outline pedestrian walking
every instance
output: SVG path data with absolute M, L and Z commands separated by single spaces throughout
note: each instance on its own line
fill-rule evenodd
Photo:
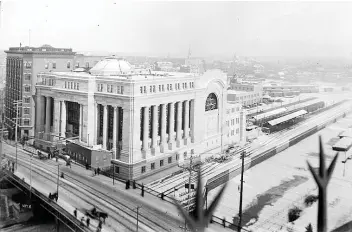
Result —
M 77 218 L 77 208 L 75 208 L 74 213 L 75 218 Z
M 87 227 L 89 227 L 90 223 L 90 218 L 88 216 L 86 220 Z
M 99 176 L 100 173 L 100 169 L 99 166 L 97 170 Z
M 102 229 L 102 220 L 99 219 L 99 221 L 98 228 Z
M 97 175 L 97 169 L 94 169 L 94 175 Z
M 83 226 L 84 226 L 84 216 L 81 217 L 81 221 L 80 225 Z

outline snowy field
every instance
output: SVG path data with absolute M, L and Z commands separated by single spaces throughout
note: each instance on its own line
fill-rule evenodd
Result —
M 352 114 L 344 118 L 313 135 L 266 161 L 246 171 L 244 175 L 243 216 L 242 224 L 248 229 L 255 232 L 266 231 L 305 231 L 305 228 L 310 222 L 316 231 L 317 211 L 317 202 L 307 208 L 304 203 L 305 198 L 309 195 L 316 195 L 318 192 L 313 178 L 308 170 L 307 161 L 309 161 L 314 167 L 318 167 L 318 135 L 322 135 L 324 145 L 326 154 L 326 161 L 328 165 L 331 161 L 333 156 L 336 152 L 332 151 L 332 146 L 338 139 L 337 135 L 343 130 L 352 126 Z M 346 163 L 345 176 L 343 176 L 343 170 L 344 166 L 341 161 L 345 159 L 345 154 L 341 153 L 332 179 L 328 187 L 328 231 L 351 231 L 349 230 L 333 230 L 351 221 L 352 221 L 352 160 Z M 227 220 L 236 222 L 239 208 L 239 195 L 240 175 L 229 182 L 224 196 L 215 214 L 217 217 L 226 217 Z M 294 207 L 296 206 L 302 209 L 301 217 L 293 223 L 288 223 L 288 210 Z M 218 189 L 208 193 L 210 202 Z

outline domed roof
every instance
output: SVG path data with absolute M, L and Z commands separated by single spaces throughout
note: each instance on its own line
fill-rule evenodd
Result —
M 90 73 L 93 75 L 118 75 L 131 73 L 133 69 L 131 64 L 125 60 L 118 58 L 113 57 L 109 57 L 99 61 L 91 70 L 90 68 Z

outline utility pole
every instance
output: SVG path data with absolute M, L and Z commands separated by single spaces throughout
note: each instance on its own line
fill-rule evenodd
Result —
M 241 181 L 240 196 L 239 213 L 238 231 L 239 232 L 241 232 L 242 225 L 241 227 L 242 221 L 242 209 L 243 193 L 243 184 L 244 180 L 243 182 L 244 168 L 244 164 L 245 152 L 243 151 L 241 155 L 242 162 L 241 171 Z
M 32 158 L 33 154 L 31 152 L 30 157 L 30 198 L 31 200 L 32 190 Z
M 2 139 L 3 141 L 4 129 L 4 106 L 3 104 L 4 100 L 2 95 L 1 97 L 1 126 L 2 124 L 1 128 L 0 145 L 0 165 L 1 165 L 3 157 L 3 148 L 2 143 L 3 143 Z
M 19 109 L 19 104 L 23 103 L 22 102 L 21 100 L 16 100 L 18 101 L 14 101 L 14 103 L 16 106 L 16 112 L 15 125 L 16 123 L 15 128 L 15 141 L 16 157 L 16 171 L 17 169 L 18 158 L 17 143 L 18 142 L 17 135 L 18 127 L 19 111 L 18 113 Z
M 137 206 L 136 211 L 137 209 L 137 220 L 136 231 L 138 232 L 139 226 L 138 227 L 139 219 L 139 210 L 141 207 L 142 206 Z
M 57 195 L 59 192 L 59 174 L 60 168 L 59 170 L 60 164 L 56 165 L 58 166 L 58 170 L 57 181 Z

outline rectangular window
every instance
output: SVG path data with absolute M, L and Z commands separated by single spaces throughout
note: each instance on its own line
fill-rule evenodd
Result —
M 49 65 L 47 62 L 45 65 L 45 69 L 48 69 Z
M 150 93 L 152 93 L 152 86 L 150 86 Z
M 31 80 L 31 75 L 32 74 L 29 73 L 25 74 L 25 80 Z
M 146 171 L 146 166 L 142 166 L 141 169 L 141 173 L 145 173 Z
M 79 83 L 77 83 L 77 90 L 79 90 Z
M 156 92 L 156 88 L 154 84 L 153 89 L 154 94 Z
M 151 163 L 151 170 L 154 170 L 155 168 L 155 163 Z
M 143 93 L 143 87 L 140 87 L 140 92 Z
M 162 85 L 162 90 L 164 93 L 164 85 Z
M 76 89 L 76 82 L 74 82 L 74 89 Z
M 25 103 L 30 103 L 30 97 L 25 97 L 24 100 Z
M 25 92 L 30 92 L 30 88 L 31 90 L 30 86 L 25 86 L 24 88 Z
M 236 134 L 240 133 L 239 132 L 239 129 L 236 129 Z
M 176 160 L 179 160 L 179 154 L 177 152 L 176 156 Z
M 160 166 L 161 168 L 164 164 L 164 160 L 160 160 Z
M 120 173 L 119 167 L 118 166 L 114 166 L 115 168 L 115 173 L 118 174 Z
M 159 92 L 161 92 L 161 85 L 159 85 Z
M 52 64 L 52 68 L 55 69 L 56 69 L 56 62 L 53 62 Z
M 28 126 L 30 124 L 30 120 L 28 119 L 24 119 L 23 123 L 24 121 L 24 125 Z
M 70 69 L 71 63 L 70 65 L 70 61 L 68 61 L 67 64 L 67 68 Z
M 120 94 L 120 86 L 117 86 L 117 93 Z
M 65 88 L 67 88 L 67 81 L 65 81 Z
M 24 114 L 29 114 L 29 108 L 24 108 Z
M 169 84 L 167 84 L 167 89 L 169 92 Z
M 169 164 L 172 163 L 172 157 L 168 157 L 168 162 Z
M 124 91 L 124 87 L 122 86 L 121 86 L 121 93 L 122 95 Z
M 172 84 L 170 84 L 170 88 L 171 92 L 173 89 L 172 88 Z
M 144 93 L 146 93 L 146 86 L 144 86 Z

